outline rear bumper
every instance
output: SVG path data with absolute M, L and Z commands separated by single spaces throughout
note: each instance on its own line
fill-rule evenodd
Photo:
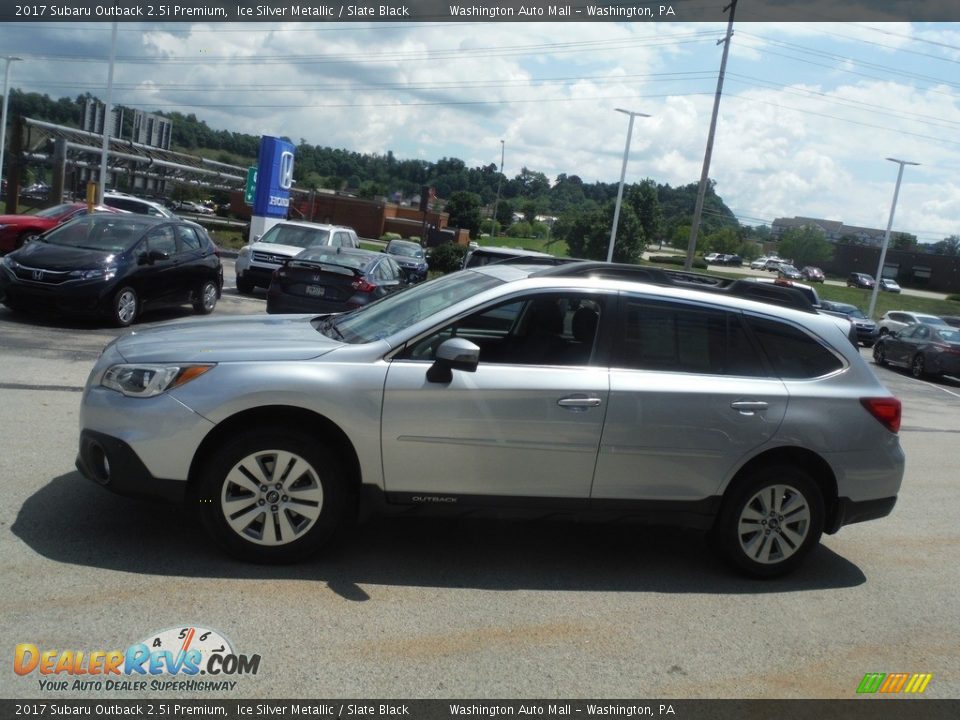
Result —
M 833 517 L 829 519 L 824 531 L 830 534 L 836 533 L 843 526 L 885 517 L 891 514 L 896 502 L 897 496 L 887 498 L 859 501 L 854 501 L 849 498 L 839 498 L 836 507 Z

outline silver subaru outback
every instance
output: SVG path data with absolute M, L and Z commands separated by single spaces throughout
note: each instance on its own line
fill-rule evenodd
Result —
M 880 383 L 848 338 L 848 324 L 817 311 L 795 290 L 745 283 L 711 287 L 681 275 L 673 280 L 596 263 L 573 263 L 549 267 L 522 260 L 453 273 L 345 314 L 203 318 L 130 333 L 109 344 L 92 370 L 83 394 L 77 466 L 86 477 L 120 494 L 188 502 L 213 540 L 233 555 L 256 562 L 289 562 L 313 553 L 363 508 L 463 513 L 480 508 L 638 519 L 707 530 L 726 559 L 749 575 L 774 577 L 794 569 L 825 532 L 892 512 L 905 466 L 898 439 L 901 403 Z

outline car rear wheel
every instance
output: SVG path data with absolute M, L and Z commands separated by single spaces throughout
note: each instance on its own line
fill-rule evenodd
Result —
M 881 366 L 885 366 L 887 363 L 885 355 L 885 350 L 883 344 L 876 344 L 873 349 L 873 357 L 875 364 Z
M 795 569 L 819 542 L 823 530 L 824 502 L 820 490 L 808 474 L 789 466 L 765 466 L 732 487 L 718 518 L 715 529 L 719 550 L 733 566 L 754 577 L 768 578 L 783 575 Z
M 217 284 L 210 280 L 208 280 L 199 284 L 194 294 L 193 305 L 194 311 L 199 314 L 208 314 L 212 313 L 217 303 L 218 297 L 218 291 Z
M 112 319 L 115 324 L 121 327 L 129 326 L 136 318 L 140 308 L 139 299 L 135 290 L 127 285 L 118 290 L 114 296 L 112 307 Z
M 243 560 L 262 563 L 284 563 L 296 561 L 317 551 L 331 536 L 345 515 L 346 484 L 338 455 L 306 433 L 291 429 L 252 430 L 236 436 L 215 452 L 205 466 L 196 488 L 197 501 L 202 523 L 214 540 L 230 554 Z
M 911 375 L 915 378 L 923 378 L 926 374 L 926 370 L 925 361 L 923 355 L 917 354 L 913 359 L 911 363 Z

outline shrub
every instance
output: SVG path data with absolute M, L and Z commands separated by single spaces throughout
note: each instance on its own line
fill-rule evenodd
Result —
M 382 241 L 388 242 L 396 239 L 400 239 L 403 237 L 399 233 L 393 232 L 387 232 L 380 237 L 381 242 Z
M 460 269 L 462 264 L 463 259 L 469 249 L 465 246 L 451 243 L 447 243 L 436 247 L 430 252 L 429 261 L 430 270 L 436 272 L 445 273 L 454 272 Z
M 960 294 L 951 294 L 946 296 L 946 300 L 960 302 Z

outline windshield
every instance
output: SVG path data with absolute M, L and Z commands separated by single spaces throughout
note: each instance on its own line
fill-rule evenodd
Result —
M 280 224 L 273 227 L 262 236 L 257 242 L 268 244 L 284 245 L 305 248 L 312 245 L 325 244 L 329 238 L 330 234 L 329 230 L 318 228 Z
M 444 309 L 471 297 L 489 288 L 499 285 L 502 281 L 487 275 L 471 272 L 456 272 L 400 292 L 389 295 L 371 304 L 345 315 L 335 316 L 319 326 L 322 331 L 332 330 L 332 335 L 351 343 L 364 343 L 384 338 L 413 325 Z
M 73 220 L 43 235 L 43 241 L 50 244 L 115 253 L 124 252 L 130 249 L 154 223 L 144 222 L 128 216 L 87 216 Z
M 387 248 L 387 252 L 391 254 L 407 257 L 422 258 L 424 254 L 422 249 L 415 245 L 408 243 L 398 244 L 400 243 L 390 243 Z

